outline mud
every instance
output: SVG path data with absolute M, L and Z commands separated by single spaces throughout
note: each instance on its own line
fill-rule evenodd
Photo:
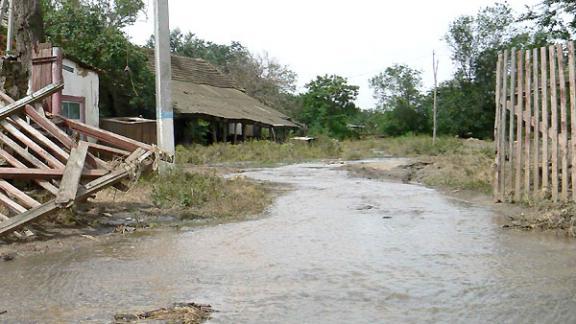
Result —
M 0 280 L 0 309 L 9 311 L 0 317 L 1 321 L 22 323 L 110 322 L 118 311 L 135 314 L 180 300 L 191 300 L 210 304 L 220 312 L 212 314 L 209 323 L 336 323 L 429 322 L 576 322 L 576 273 L 576 245 L 571 241 L 504 230 L 497 224 L 497 214 L 491 207 L 446 196 L 433 189 L 417 185 L 352 177 L 338 164 L 306 164 L 245 172 L 246 176 L 259 180 L 290 184 L 295 189 L 279 197 L 264 217 L 250 221 L 195 228 L 128 235 L 119 240 L 49 255 L 38 255 L 0 263 L 4 280 Z

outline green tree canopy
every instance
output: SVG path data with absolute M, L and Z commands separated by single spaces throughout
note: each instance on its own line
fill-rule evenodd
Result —
M 395 64 L 369 80 L 369 83 L 374 92 L 374 98 L 377 99 L 379 107 L 384 110 L 393 110 L 401 102 L 408 106 L 415 107 L 418 103 L 420 96 L 420 89 L 422 84 L 421 77 L 421 72 L 405 65 Z
M 313 134 L 323 134 L 337 138 L 343 138 L 354 136 L 354 132 L 350 130 L 347 124 L 351 117 L 358 113 L 359 111 L 354 102 L 358 95 L 359 87 L 348 83 L 347 79 L 336 75 L 326 75 L 320 76 L 305 85 L 307 92 L 302 95 L 303 105 L 302 111 L 299 115 L 299 120 L 307 124 Z
M 54 45 L 62 47 L 66 54 L 99 69 L 100 79 L 100 108 L 104 114 L 117 115 L 127 115 L 134 114 L 153 115 L 154 107 L 154 89 L 153 74 L 148 70 L 146 56 L 140 48 L 132 44 L 122 29 L 134 22 L 138 14 L 144 7 L 144 0 L 42 0 L 46 35 L 48 40 Z

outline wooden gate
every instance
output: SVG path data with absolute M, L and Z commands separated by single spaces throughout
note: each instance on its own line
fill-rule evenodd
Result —
M 496 78 L 496 95 L 495 142 L 497 151 L 495 167 L 494 194 L 497 201 L 516 201 L 539 199 L 550 199 L 554 201 L 576 201 L 576 87 L 574 42 L 535 49 L 503 51 L 498 57 Z

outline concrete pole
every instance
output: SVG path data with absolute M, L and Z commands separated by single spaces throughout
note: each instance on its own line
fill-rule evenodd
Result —
M 8 0 L 8 20 L 7 39 L 6 54 L 9 55 L 12 50 L 12 41 L 14 37 L 14 17 L 13 4 L 13 0 Z
M 171 67 L 170 44 L 169 13 L 168 0 L 154 0 L 155 30 L 155 57 L 156 79 L 156 105 L 157 127 L 157 143 L 160 149 L 172 157 L 172 162 L 175 153 L 174 134 L 174 116 L 171 95 Z

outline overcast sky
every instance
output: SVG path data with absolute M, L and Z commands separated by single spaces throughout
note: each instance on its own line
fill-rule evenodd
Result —
M 337 74 L 348 78 L 350 83 L 360 86 L 360 94 L 357 102 L 363 109 L 376 106 L 367 80 L 394 63 L 407 64 L 422 71 L 425 87 L 432 86 L 432 50 L 436 50 L 440 59 L 439 72 L 440 81 L 450 78 L 452 71 L 449 51 L 442 38 L 447 31 L 450 22 L 460 15 L 474 14 L 481 8 L 493 4 L 495 0 L 468 0 L 404 1 L 357 0 L 353 1 L 333 0 L 212 0 L 208 1 L 170 0 L 170 27 L 193 32 L 200 38 L 218 43 L 228 44 L 232 41 L 239 41 L 251 51 L 258 54 L 265 51 L 298 74 L 298 84 L 300 88 L 318 75 Z M 148 5 L 148 16 L 143 15 L 135 25 L 126 30 L 133 41 L 143 45 L 153 32 L 152 0 L 145 0 Z M 509 4 L 518 11 L 523 11 L 525 6 L 536 4 L 538 0 L 508 0 Z

